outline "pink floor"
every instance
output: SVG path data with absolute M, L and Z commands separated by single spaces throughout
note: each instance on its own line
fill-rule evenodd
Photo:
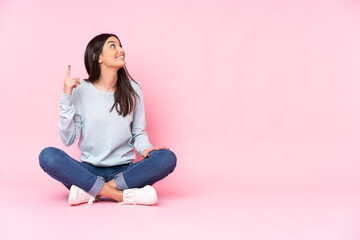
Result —
M 256 240 L 261 239 L 288 240 L 293 239 L 316 240 L 353 240 L 360 239 L 360 195 L 358 191 L 335 189 L 307 189 L 299 187 L 295 189 L 273 188 L 252 188 L 229 186 L 218 186 L 213 189 L 196 189 L 184 191 L 168 189 L 159 184 L 153 186 L 158 190 L 159 203 L 154 206 L 129 206 L 120 205 L 108 199 L 98 202 L 91 206 L 85 204 L 74 207 L 67 206 L 67 189 L 52 180 L 47 183 L 37 184 L 35 188 L 30 184 L 25 186 L 15 183 L 0 187 L 1 192 L 6 194 L 2 195 L 0 201 L 1 223 L 0 239 L 157 239 L 245 239 Z

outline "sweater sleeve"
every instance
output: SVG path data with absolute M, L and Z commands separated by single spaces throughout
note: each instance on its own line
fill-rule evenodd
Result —
M 135 98 L 138 100 L 135 109 L 134 108 L 133 120 L 131 124 L 132 140 L 134 143 L 135 148 L 138 153 L 142 156 L 142 152 L 146 149 L 151 148 L 153 147 L 149 141 L 148 134 L 147 136 L 146 130 L 145 109 L 143 98 L 143 95 L 141 87 L 139 86 L 138 94 L 140 98 Z
M 60 137 L 62 141 L 66 146 L 70 146 L 71 145 L 76 141 L 79 136 L 81 130 L 82 120 L 80 114 L 77 113 L 74 105 L 71 101 L 74 96 L 72 95 L 67 94 L 63 93 L 62 98 L 60 102 L 60 118 L 58 124 L 59 129 L 60 133 Z

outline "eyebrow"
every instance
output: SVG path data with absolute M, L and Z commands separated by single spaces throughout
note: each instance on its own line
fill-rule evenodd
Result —
M 117 43 L 114 41 L 110 41 L 106 44 L 113 43 Z

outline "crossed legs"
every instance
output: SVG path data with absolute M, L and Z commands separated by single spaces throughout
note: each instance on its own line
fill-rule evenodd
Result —
M 99 168 L 85 163 L 79 162 L 72 158 L 62 150 L 54 147 L 47 147 L 41 151 L 39 158 L 39 162 L 42 169 L 55 179 L 61 182 L 70 190 L 71 185 L 75 185 L 94 196 L 105 196 L 113 199 L 119 202 L 123 202 L 123 190 L 130 188 L 139 188 L 147 185 L 151 185 L 164 178 L 174 170 L 176 166 L 176 156 L 172 151 L 165 149 L 158 150 L 150 152 L 148 157 L 136 163 L 127 165 L 118 170 L 119 172 L 115 172 L 114 178 L 106 183 L 102 176 L 107 168 Z

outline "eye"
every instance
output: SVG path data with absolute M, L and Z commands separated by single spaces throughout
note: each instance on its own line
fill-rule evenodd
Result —
M 115 44 L 111 44 L 110 48 L 111 47 L 116 45 Z M 118 46 L 122 48 L 122 46 L 120 45 Z

